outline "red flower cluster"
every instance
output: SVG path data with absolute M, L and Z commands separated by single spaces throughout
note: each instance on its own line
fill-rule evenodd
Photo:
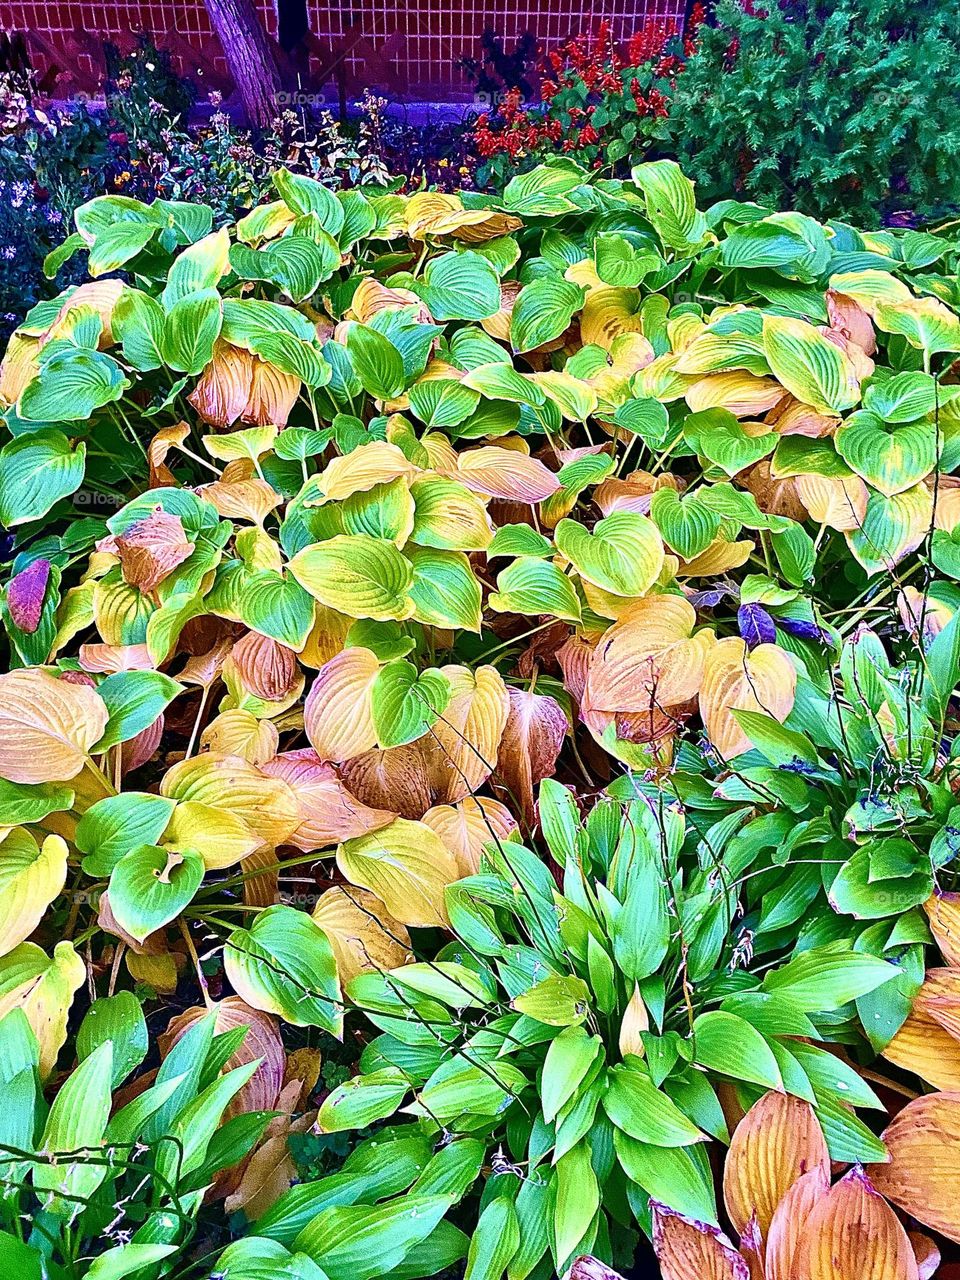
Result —
M 611 161 L 605 159 L 605 147 L 616 139 L 621 141 L 628 121 L 664 119 L 670 111 L 667 91 L 685 64 L 676 23 L 651 20 L 632 36 L 622 53 L 613 41 L 610 23 L 603 21 L 593 36 L 579 35 L 548 53 L 543 65 L 544 77 L 540 88 L 541 105 L 526 110 L 516 89 L 506 93 L 494 117 L 482 115 L 474 130 L 474 144 L 485 161 L 500 155 L 512 162 L 546 149 L 578 154 L 581 162 L 598 168 Z M 692 15 L 691 30 L 706 18 L 702 3 L 697 5 Z M 599 107 L 602 111 L 603 125 L 592 118 Z

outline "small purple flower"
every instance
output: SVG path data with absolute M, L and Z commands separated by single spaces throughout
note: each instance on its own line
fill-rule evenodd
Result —
M 24 633 L 33 634 L 38 628 L 42 614 L 43 604 L 50 576 L 51 564 L 47 559 L 38 558 L 10 580 L 7 590 L 7 604 L 11 620 Z
M 751 649 L 761 644 L 775 642 L 776 630 L 773 618 L 763 607 L 755 603 L 740 605 L 737 614 L 737 621 L 740 634 Z

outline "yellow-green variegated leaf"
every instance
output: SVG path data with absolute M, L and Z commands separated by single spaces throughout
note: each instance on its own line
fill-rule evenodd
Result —
M 338 868 L 349 881 L 373 892 L 384 904 L 391 915 L 405 924 L 420 927 L 449 927 L 444 898 L 445 886 L 460 877 L 456 859 L 433 829 L 422 823 L 399 818 L 385 827 L 341 844 L 337 852 Z
M 658 579 L 664 564 L 664 546 L 659 530 L 649 518 L 633 512 L 616 512 L 596 523 L 592 533 L 576 520 L 562 519 L 556 527 L 555 540 L 558 548 L 586 580 L 618 596 L 637 597 L 644 595 Z
M 29 937 L 39 924 L 45 910 L 62 890 L 66 880 L 68 848 L 65 842 L 57 835 L 47 836 L 41 848 L 27 829 L 17 828 L 0 843 L 0 955 L 5 955 Z
M 22 1009 L 37 1039 L 40 1051 L 39 1066 L 41 1078 L 45 1080 L 53 1070 L 60 1050 L 66 1039 L 68 1017 L 74 995 L 86 978 L 86 967 L 69 940 L 56 944 L 51 958 L 36 944 L 24 942 L 0 959 L 0 1020 L 15 1007 Z
M 859 401 L 859 383 L 853 365 L 843 352 L 806 321 L 786 316 L 765 315 L 763 321 L 763 347 L 772 372 L 782 384 L 801 402 L 810 405 L 821 413 L 840 412 L 853 407 Z
M 936 298 L 924 297 L 891 303 L 879 303 L 874 313 L 877 326 L 886 332 L 902 335 L 913 347 L 925 350 L 929 355 L 941 352 L 960 352 L 960 318 Z
M 482 499 L 458 482 L 438 477 L 431 477 L 413 482 L 411 489 L 416 507 L 411 541 L 419 545 L 443 550 L 468 551 L 484 550 L 493 539 L 493 527 Z
M 879 491 L 870 494 L 861 526 L 844 534 L 852 555 L 869 575 L 892 571 L 898 562 L 918 547 L 929 529 L 932 507 L 932 495 L 922 483 L 889 497 Z
M 410 564 L 393 543 L 364 534 L 339 535 L 301 550 L 290 562 L 289 569 L 300 585 L 324 605 L 350 617 L 379 620 L 402 620 L 412 615 L 414 606 L 409 594 L 413 581 L 413 571 Z
M 888 496 L 908 490 L 925 478 L 936 467 L 938 440 L 937 426 L 932 422 L 922 421 L 902 424 L 888 423 L 866 409 L 849 416 L 837 431 L 834 440 L 837 452 L 858 475 L 874 488 Z
M 413 618 L 418 622 L 442 628 L 467 630 L 480 634 L 482 594 L 480 585 L 464 553 L 412 546 L 406 551 L 413 569 L 413 582 L 409 593 L 414 605 Z
M 489 596 L 488 603 L 491 608 L 499 612 L 533 615 L 547 614 L 557 618 L 579 622 L 581 618 L 581 605 L 575 590 L 568 577 L 554 563 L 531 556 L 521 556 L 501 571 L 497 578 L 497 591 Z

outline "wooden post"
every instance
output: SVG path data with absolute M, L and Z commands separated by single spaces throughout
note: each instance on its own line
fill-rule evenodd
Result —
M 278 94 L 281 88 L 281 78 L 272 48 L 252 0 L 204 0 L 213 27 L 220 40 L 226 60 L 242 103 L 249 125 L 256 127 L 267 127 L 278 114 Z

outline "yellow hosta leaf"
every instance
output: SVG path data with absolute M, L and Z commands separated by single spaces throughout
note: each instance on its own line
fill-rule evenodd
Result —
M 814 1208 L 830 1187 L 830 1175 L 818 1166 L 797 1179 L 783 1197 L 774 1212 L 764 1250 L 764 1266 L 767 1280 L 794 1280 L 797 1274 L 795 1265 L 806 1229 L 806 1225 Z
M 405 924 L 420 927 L 449 927 L 444 898 L 445 886 L 457 879 L 459 874 L 456 860 L 433 830 L 421 822 L 399 818 L 378 831 L 343 843 L 336 852 L 339 870 L 350 882 L 368 889 L 381 899 L 391 915 Z
M 62 782 L 75 777 L 83 767 L 89 750 L 103 735 L 108 719 L 107 707 L 95 691 L 87 686 L 68 682 L 38 668 L 24 668 L 0 676 L 0 777 L 19 783 Z
M 433 191 L 420 191 L 412 195 L 407 199 L 404 209 L 404 216 L 407 233 L 413 239 L 424 239 L 426 235 L 433 234 L 432 227 L 435 222 L 451 214 L 463 210 L 463 204 L 459 196 Z
M 743 566 L 753 551 L 755 543 L 748 540 L 729 542 L 719 539 L 691 561 L 680 561 L 676 573 L 678 579 L 697 576 L 715 576 Z
M 494 529 L 482 500 L 463 483 L 438 477 L 416 480 L 411 487 L 416 506 L 414 524 L 410 539 L 416 544 L 445 550 L 470 551 L 484 550 L 492 540 Z
M 642 333 L 642 321 L 640 311 L 641 299 L 639 289 L 610 287 L 593 290 L 587 295 L 581 316 L 581 337 L 584 344 L 595 344 L 606 350 L 610 350 L 616 337 L 630 333 Z
M 942 955 L 948 964 L 956 968 L 960 968 L 960 893 L 937 890 L 923 905 L 931 930 Z
M 46 909 L 62 890 L 66 881 L 68 851 L 66 843 L 57 835 L 47 836 L 41 848 L 26 829 L 13 830 L 0 844 L 0 956 L 5 955 L 27 939 L 37 927 Z
M 261 838 L 240 816 L 206 803 L 185 800 L 176 806 L 163 838 L 173 849 L 192 850 L 199 854 L 208 869 L 216 870 L 231 866 L 250 856 L 263 844 Z
M 693 636 L 697 612 L 682 596 L 652 596 L 636 603 L 605 633 L 591 657 L 583 700 L 586 708 L 611 712 L 640 712 L 652 707 L 674 707 L 696 696 L 702 682 L 705 662 L 716 641 L 714 631 L 706 629 Z
M 686 402 L 692 412 L 700 412 L 710 408 L 719 407 L 725 408 L 739 418 L 756 416 L 774 409 L 787 395 L 783 387 L 772 378 L 754 375 L 743 370 L 733 370 L 699 378 L 688 387 L 685 393 Z
M 622 1058 L 630 1054 L 640 1057 L 645 1056 L 645 1047 L 640 1034 L 649 1031 L 649 1015 L 637 984 L 634 984 L 633 994 L 624 1012 L 619 1031 L 618 1046 Z
M 511 449 L 494 446 L 485 446 L 460 453 L 457 461 L 456 478 L 470 490 L 509 501 L 524 503 L 538 503 L 560 488 L 560 483 L 556 475 L 547 469 L 542 462 Z
M 251 712 L 241 709 L 233 709 L 221 713 L 208 724 L 201 735 L 201 749 L 224 755 L 237 755 L 255 765 L 261 765 L 276 754 L 279 742 L 279 734 L 276 726 L 268 720 L 259 720 Z
M 209 454 L 219 460 L 230 462 L 241 460 L 255 460 L 272 450 L 278 434 L 278 426 L 271 424 L 267 424 L 225 434 L 204 436 L 201 441 Z
M 736 637 L 728 637 L 717 642 L 707 656 L 700 695 L 700 707 L 707 735 L 721 756 L 728 759 L 750 749 L 750 741 L 733 716 L 732 710 L 746 710 L 764 713 L 782 723 L 792 709 L 796 686 L 796 670 L 786 653 L 773 644 L 761 644 L 749 652 L 744 641 Z
M 10 339 L 0 367 L 0 402 L 6 405 L 15 405 L 26 385 L 37 375 L 39 368 L 37 357 L 41 346 L 40 339 L 15 332 Z
M 324 931 L 334 952 L 340 982 L 343 987 L 361 972 L 368 970 L 383 972 L 399 967 L 410 960 L 410 939 L 404 924 L 391 916 L 383 902 L 371 892 L 351 885 L 338 885 L 324 892 L 320 897 L 312 913 L 313 919 Z
M 165 775 L 160 788 L 161 794 L 177 800 L 206 804 L 240 818 L 266 844 L 275 846 L 283 844 L 298 824 L 298 809 L 295 796 L 289 786 L 280 779 L 268 777 L 246 761 L 234 756 L 222 756 L 209 754 L 176 764 Z
M 440 805 L 432 807 L 423 816 L 422 821 L 436 833 L 456 859 L 460 875 L 464 877 L 476 874 L 480 866 L 480 859 L 485 847 L 490 844 L 498 846 L 516 836 L 518 825 L 507 807 L 494 799 L 469 796 L 455 805 Z
M 228 483 L 220 481 L 211 483 L 197 489 L 198 496 L 211 503 L 223 518 L 242 520 L 261 526 L 267 516 L 281 504 L 282 498 L 266 481 L 253 477 Z
M 413 582 L 413 567 L 393 543 L 364 534 L 336 536 L 304 548 L 290 561 L 289 570 L 300 585 L 324 605 L 352 617 L 382 621 L 407 619 L 416 607 L 408 594 Z
M 325 605 L 317 603 L 314 625 L 303 649 L 298 656 L 300 662 L 305 666 L 312 669 L 318 669 L 344 649 L 347 634 L 356 620 Z
M 512 215 L 490 209 L 460 209 L 430 218 L 430 225 L 420 234 L 414 234 L 413 238 L 422 239 L 424 234 L 441 237 L 448 236 L 464 244 L 481 244 L 508 234 L 522 226 L 522 220 Z
M 59 1052 L 66 1040 L 67 1021 L 74 994 L 86 979 L 86 967 L 70 941 L 62 941 L 56 945 L 51 958 L 34 943 L 24 942 L 0 959 L 0 1020 L 15 1007 L 22 1009 L 37 1039 L 40 1051 L 39 1066 L 41 1078 L 45 1080 L 54 1068 Z
M 367 491 L 377 485 L 402 477 L 412 477 L 419 471 L 406 457 L 397 445 L 384 441 L 375 441 L 354 450 L 345 456 L 334 458 L 319 476 L 318 485 L 327 500 L 334 501 L 342 500 L 357 492 Z
M 304 703 L 304 725 L 309 741 L 322 760 L 344 761 L 370 750 L 377 744 L 377 735 L 373 722 L 371 695 L 372 685 L 380 669 L 379 661 L 373 652 L 360 646 L 344 650 L 321 667 Z
M 407 306 L 416 306 L 425 312 L 424 305 L 419 297 L 410 290 L 389 287 L 371 277 L 366 277 L 359 283 L 352 297 L 348 317 L 366 324 L 378 312 L 384 310 L 397 310 Z M 429 321 L 429 313 L 418 316 L 419 320 Z
M 473 671 L 465 666 L 448 665 L 440 669 L 450 684 L 450 698 L 445 709 L 424 739 L 432 790 L 438 800 L 455 803 L 478 789 L 489 777 L 495 766 L 499 747 L 509 713 L 509 699 L 503 679 L 494 666 L 482 666 Z
M 797 495 L 813 521 L 843 533 L 861 527 L 866 513 L 869 492 L 863 480 L 855 474 L 845 477 L 828 477 L 812 474 L 795 477 L 795 483 Z

